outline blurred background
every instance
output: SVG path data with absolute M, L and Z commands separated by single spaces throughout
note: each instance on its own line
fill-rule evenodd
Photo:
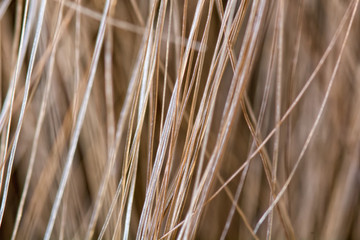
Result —
M 126 0 L 3 0 L 0 4 L 0 187 L 0 239 L 282 239 L 360 239 L 360 93 L 360 24 L 358 0 L 293 0 L 289 1 L 243 0 Z

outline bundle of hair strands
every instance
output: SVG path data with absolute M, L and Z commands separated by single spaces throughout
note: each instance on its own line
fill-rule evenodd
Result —
M 360 48 L 358 42 L 360 25 L 358 0 L 294 0 L 290 1 L 244 0 L 131 0 L 127 1 L 113 0 L 5 0 L 0 3 L 0 162 L 0 239 L 360 239 L 360 161 L 360 117 L 358 109 L 360 105 Z

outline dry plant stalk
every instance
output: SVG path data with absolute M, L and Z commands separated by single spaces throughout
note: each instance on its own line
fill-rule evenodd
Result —
M 360 49 L 358 41 L 360 35 L 359 0 L 252 0 L 154 0 L 150 1 L 140 0 L 3 0 L 0 4 L 0 101 L 1 106 L 0 121 L 0 239 L 297 239 L 360 239 L 360 90 Z

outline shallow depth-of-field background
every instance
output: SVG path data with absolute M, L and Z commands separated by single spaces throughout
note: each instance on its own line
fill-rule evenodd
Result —
M 1 0 L 0 8 L 0 239 L 331 239 L 360 239 L 360 21 L 359 0 L 77 0 Z

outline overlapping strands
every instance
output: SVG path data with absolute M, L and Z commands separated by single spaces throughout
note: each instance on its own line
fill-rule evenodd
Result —
M 360 239 L 360 50 L 359 39 L 360 35 L 359 0 L 195 0 L 17 0 L 2 0 L 0 7 L 0 239 L 278 239 Z

